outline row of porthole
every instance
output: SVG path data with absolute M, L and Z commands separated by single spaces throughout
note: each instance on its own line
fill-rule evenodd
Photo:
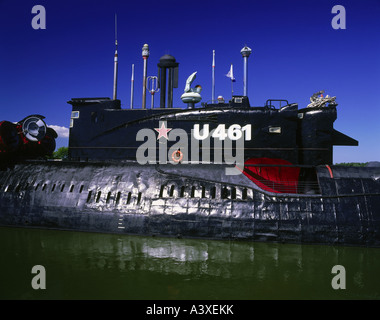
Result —
M 236 188 L 232 187 L 228 188 L 225 186 L 220 189 L 220 199 L 236 199 Z M 5 186 L 4 192 L 17 192 L 25 190 L 29 187 L 29 183 L 23 184 L 17 184 L 15 188 L 11 185 Z M 171 185 L 170 188 L 166 185 L 161 185 L 159 196 L 160 198 L 164 197 L 165 188 L 168 188 L 168 197 L 173 197 L 174 195 L 175 185 Z M 66 185 L 64 184 L 61 185 L 53 184 L 50 191 L 53 192 L 57 190 L 64 193 Z M 33 187 L 36 192 L 39 188 L 43 191 L 47 190 L 48 183 L 40 184 L 38 183 Z M 209 191 L 209 198 L 214 199 L 216 198 L 216 186 L 212 186 Z M 193 198 L 197 197 L 195 195 L 197 190 L 196 186 L 191 186 L 189 197 Z M 182 186 L 179 190 L 179 197 L 181 198 L 185 197 L 186 186 Z M 206 198 L 206 190 L 205 186 L 201 186 L 200 191 L 200 198 Z M 248 200 L 248 192 L 247 188 L 243 188 L 242 193 L 242 200 Z M 101 191 L 96 192 L 95 201 L 96 203 L 100 202 L 101 196 Z M 119 204 L 121 196 L 121 192 L 117 192 L 115 200 L 115 204 Z M 91 190 L 88 192 L 87 203 L 91 202 L 93 191 Z M 112 193 L 108 191 L 106 198 L 106 203 L 109 203 L 111 199 Z M 129 192 L 127 197 L 126 204 L 129 204 L 133 193 Z M 71 184 L 68 190 L 71 194 L 74 191 L 75 185 Z M 137 204 L 140 203 L 142 194 L 139 191 L 137 198 Z M 80 185 L 79 193 L 83 193 L 84 185 Z M 0 191 L 2 187 L 0 184 Z
M 86 202 L 90 204 L 94 199 L 95 203 L 99 203 L 101 199 L 102 193 L 101 191 L 94 192 L 93 190 L 89 190 Z M 231 188 L 231 194 L 227 187 L 223 187 L 221 190 L 221 199 L 228 199 L 229 193 L 231 195 L 231 199 L 236 199 L 236 188 L 234 187 Z M 115 201 L 115 205 L 121 204 L 120 203 L 122 193 L 120 191 L 116 193 Z M 215 199 L 216 197 L 216 188 L 214 185 L 210 190 L 210 198 Z M 242 191 L 242 200 L 248 200 L 248 191 L 245 187 Z M 105 199 L 106 204 L 110 203 L 112 196 L 112 192 L 107 192 Z M 132 192 L 128 192 L 127 198 L 124 204 L 130 204 L 132 199 Z M 179 197 L 185 197 L 186 186 L 181 186 Z M 191 187 L 190 197 L 195 199 L 196 186 Z M 174 197 L 174 190 L 175 186 L 173 184 L 169 190 L 169 197 Z M 137 205 L 141 202 L 142 194 L 141 192 L 138 192 L 136 204 Z M 164 189 L 167 186 L 161 185 L 159 197 L 163 198 Z M 203 185 L 201 188 L 201 198 L 205 198 L 205 188 Z
M 220 191 L 221 193 L 220 195 L 221 199 L 232 199 L 236 199 L 237 195 L 237 191 L 236 187 L 229 187 L 223 186 Z M 174 195 L 175 185 L 171 185 L 170 187 L 165 185 L 161 185 L 159 197 L 163 199 L 165 188 L 169 189 L 167 193 L 168 197 L 173 197 Z M 209 191 L 209 196 L 211 199 L 215 199 L 217 194 L 216 190 L 216 186 L 212 186 Z M 190 190 L 190 197 L 194 199 L 197 190 L 197 186 L 192 186 Z M 200 190 L 200 198 L 206 198 L 206 190 L 205 186 L 201 186 L 199 192 Z M 185 197 L 186 186 L 182 186 L 179 190 L 179 197 L 181 198 Z M 243 188 L 242 193 L 242 200 L 248 200 L 248 192 L 247 188 Z
M 28 183 L 23 184 L 19 183 L 13 189 L 13 185 L 8 185 L 4 188 L 4 192 L 16 192 L 16 193 L 21 191 L 26 190 L 29 188 L 30 184 Z M 47 189 L 48 184 L 47 183 L 41 184 L 37 183 L 33 188 L 36 192 L 40 187 L 41 191 L 46 191 Z M 61 184 L 63 185 L 58 185 L 59 187 L 60 192 L 63 192 L 65 189 L 65 184 Z M 57 184 L 53 184 L 50 192 L 54 192 L 57 188 Z M 69 192 L 73 192 L 74 190 L 75 185 L 70 185 L 69 190 Z M 84 185 L 80 185 L 79 193 L 82 193 L 83 189 L 84 189 Z M 2 190 L 2 185 L 0 185 L 0 190 Z
M 102 193 L 103 192 L 99 191 L 95 192 L 95 196 L 94 198 L 93 196 L 93 190 L 89 190 L 86 202 L 89 203 L 94 199 L 96 203 L 99 203 L 101 199 Z M 116 193 L 115 203 L 117 206 L 120 202 L 122 193 L 120 191 Z M 108 204 L 109 203 L 110 203 L 112 197 L 112 193 L 108 192 L 106 196 L 105 202 Z M 130 204 L 132 199 L 132 192 L 128 192 L 128 195 L 125 204 Z M 142 194 L 143 193 L 139 192 L 137 198 L 137 203 L 135 204 L 139 204 L 141 201 Z
M 23 184 L 19 183 L 13 189 L 13 185 L 8 185 L 4 188 L 4 192 L 13 192 L 17 193 L 21 191 L 26 190 L 32 185 L 28 183 Z M 50 190 L 51 192 L 58 191 L 63 192 L 67 190 L 65 184 L 53 184 Z M 42 191 L 47 191 L 48 186 L 47 182 L 42 184 L 38 183 L 32 186 L 35 191 L 41 190 Z M 101 191 L 96 192 L 95 201 L 96 203 L 100 202 L 101 196 Z M 92 189 L 88 192 L 87 203 L 91 202 L 93 193 Z M 117 204 L 119 204 L 121 197 L 121 192 L 117 192 L 115 202 Z M 131 202 L 132 194 L 133 193 L 129 192 L 127 197 L 126 204 L 128 204 Z M 111 199 L 111 192 L 108 192 L 106 198 L 106 203 L 109 203 Z M 75 185 L 71 184 L 68 189 L 70 193 L 74 192 Z M 142 194 L 139 191 L 137 199 L 137 204 L 140 204 Z M 80 185 L 78 192 L 82 193 L 84 189 L 84 185 Z M 2 185 L 0 185 L 0 190 L 2 190 Z

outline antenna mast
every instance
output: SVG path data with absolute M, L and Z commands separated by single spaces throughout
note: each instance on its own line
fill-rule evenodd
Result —
M 213 50 L 213 54 L 212 67 L 212 103 L 216 102 L 215 101 L 215 50 Z
M 147 72 L 147 60 L 149 56 L 150 52 L 149 53 L 149 48 L 148 44 L 144 44 L 143 48 L 142 49 L 142 55 L 144 64 L 143 71 L 143 86 L 142 105 L 142 109 L 146 109 L 146 98 Z
M 244 92 L 243 90 L 243 95 L 245 96 L 249 95 L 247 94 L 248 88 L 248 58 L 250 55 L 252 51 L 250 47 L 245 46 L 240 51 L 244 60 L 244 73 L 243 86 Z
M 117 38 L 117 16 L 115 13 L 115 47 L 114 66 L 114 74 L 113 93 L 113 100 L 116 100 L 117 98 L 117 82 L 118 64 L 118 60 L 117 45 L 118 47 Z
M 131 93 L 130 108 L 133 109 L 133 105 L 134 93 L 134 64 L 132 64 L 132 69 L 131 84 Z

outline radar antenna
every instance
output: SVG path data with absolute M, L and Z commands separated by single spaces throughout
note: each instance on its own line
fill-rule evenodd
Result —
M 190 109 L 194 108 L 195 104 L 196 103 L 200 102 L 202 98 L 201 97 L 200 93 L 202 89 L 200 85 L 196 85 L 195 88 L 191 88 L 191 83 L 195 80 L 197 72 L 194 72 L 187 78 L 185 87 L 184 92 L 181 97 L 181 99 L 183 102 L 188 104 L 188 108 Z

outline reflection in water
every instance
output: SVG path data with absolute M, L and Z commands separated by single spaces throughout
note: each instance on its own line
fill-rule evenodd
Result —
M 348 299 L 378 299 L 380 295 L 380 280 L 377 272 L 380 266 L 380 249 L 368 248 L 241 242 L 160 238 L 27 229 L 7 228 L 0 228 L 0 247 L 2 258 L 0 273 L 0 299 L 7 299 L 162 299 Z M 38 263 L 46 268 L 47 290 L 33 290 L 30 285 L 32 277 L 31 268 Z M 332 267 L 339 264 L 346 268 L 346 290 L 332 290 L 331 281 L 334 276 L 331 272 Z

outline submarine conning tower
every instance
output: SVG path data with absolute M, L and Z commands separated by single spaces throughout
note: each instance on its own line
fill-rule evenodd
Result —
M 120 109 L 120 100 L 112 100 L 108 98 L 76 98 L 69 101 L 72 106 L 69 145 L 69 156 L 74 160 L 136 160 L 137 149 L 148 140 L 154 144 L 153 157 L 158 163 L 160 144 L 164 142 L 168 150 L 178 141 L 171 139 L 157 141 L 157 131 L 164 122 L 170 132 L 180 128 L 187 136 L 188 153 L 184 155 L 187 160 L 192 159 L 192 152 L 202 153 L 202 148 L 194 150 L 191 146 L 193 142 L 193 132 L 196 125 L 200 127 L 208 126 L 210 133 L 222 123 L 227 128 L 236 125 L 243 127 L 249 126 L 251 131 L 250 138 L 244 141 L 244 159 L 261 158 L 282 159 L 296 165 L 331 165 L 333 160 L 333 145 L 357 146 L 358 142 L 334 129 L 333 124 L 337 117 L 336 103 L 325 106 L 315 106 L 298 109 L 298 104 L 282 100 L 286 104 L 277 108 L 272 105 L 274 100 L 268 100 L 263 107 L 253 107 L 249 105 L 248 97 L 235 95 L 229 103 L 205 104 L 201 107 L 192 109 L 171 108 L 139 109 Z M 220 146 L 217 139 L 210 138 L 211 157 L 209 160 L 213 163 L 213 151 Z M 146 136 L 138 138 L 138 133 L 142 129 L 146 131 Z
M 160 108 L 146 108 L 122 109 L 120 100 L 107 98 L 74 98 L 67 102 L 72 105 L 70 124 L 69 151 L 69 158 L 73 160 L 118 161 L 139 161 L 139 163 L 166 163 L 175 158 L 173 153 L 180 154 L 181 164 L 194 163 L 224 163 L 240 150 L 239 157 L 244 156 L 244 161 L 255 158 L 278 159 L 293 165 L 304 165 L 308 166 L 329 165 L 333 163 L 333 145 L 357 146 L 357 141 L 335 130 L 333 126 L 337 116 L 335 97 L 323 96 L 324 91 L 320 91 L 312 95 L 310 99 L 311 103 L 300 110 L 297 103 L 291 103 L 282 99 L 269 99 L 264 106 L 251 106 L 247 95 L 247 69 L 245 72 L 243 96 L 234 96 L 227 102 L 218 99 L 217 103 L 202 103 L 202 107 L 195 107 L 195 103 L 200 102 L 201 85 L 190 88 L 197 72 L 192 73 L 186 81 L 185 92 L 181 97 L 182 101 L 188 104 L 188 108 L 173 108 L 173 89 L 178 87 L 178 63 L 173 56 L 166 54 L 160 58 L 158 65 L 158 85 L 160 89 Z M 244 139 L 243 145 L 231 140 L 232 146 L 226 144 L 225 137 L 228 131 L 234 139 L 233 130 L 237 130 Z M 251 48 L 246 47 L 242 49 L 246 67 Z M 231 155 L 226 154 L 231 151 Z

